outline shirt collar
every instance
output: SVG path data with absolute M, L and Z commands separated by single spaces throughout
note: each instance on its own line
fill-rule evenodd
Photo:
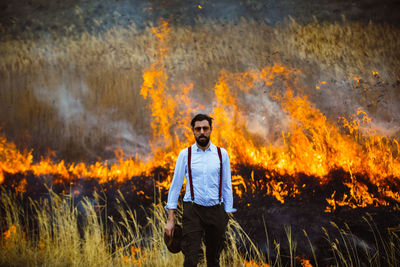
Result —
M 217 148 L 216 147 L 210 140 L 210 145 L 205 151 L 205 152 L 208 151 L 213 151 Z M 197 152 L 202 151 L 197 145 L 196 142 L 192 145 L 193 150 L 194 149 L 196 149 Z

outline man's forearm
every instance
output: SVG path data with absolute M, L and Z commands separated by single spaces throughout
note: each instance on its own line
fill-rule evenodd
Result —
M 174 222 L 174 217 L 175 209 L 168 209 L 168 221 L 170 222 Z

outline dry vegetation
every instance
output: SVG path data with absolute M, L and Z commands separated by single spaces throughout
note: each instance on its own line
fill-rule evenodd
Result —
M 108 206 L 99 206 L 99 196 L 95 195 L 92 199 L 88 198 L 78 203 L 74 203 L 70 196 L 62 196 L 49 192 L 49 198 L 38 201 L 29 200 L 29 204 L 24 207 L 21 203 L 21 197 L 2 190 L 0 202 L 1 215 L 0 266 L 178 266 L 183 264 L 183 253 L 172 254 L 168 251 L 163 241 L 163 227 L 166 220 L 166 214 L 161 203 L 156 203 L 149 211 L 146 227 L 138 224 L 135 211 L 131 210 L 121 194 L 118 209 L 120 220 L 116 221 L 111 217 L 103 218 L 100 213 Z M 227 266 L 240 266 L 244 264 L 245 258 L 254 262 L 263 262 L 263 257 L 235 220 L 231 219 L 228 228 L 227 240 L 228 247 L 222 255 L 220 260 Z
M 122 121 L 133 127 L 135 136 L 145 136 L 149 134 L 150 112 L 140 92 L 143 81 L 142 74 L 153 63 L 159 59 L 160 51 L 158 40 L 149 27 L 139 31 L 132 25 L 129 29 L 113 28 L 102 35 L 92 35 L 87 32 L 80 35 L 74 34 L 73 28 L 63 28 L 63 34 L 55 33 L 45 36 L 20 39 L 4 38 L 0 44 L 0 104 L 0 117 L 5 133 L 21 147 L 35 147 L 41 156 L 48 147 L 56 150 L 67 159 L 96 159 L 100 155 L 106 156 L 104 147 L 117 143 L 125 124 L 110 126 L 110 121 Z M 168 75 L 168 90 L 173 91 L 173 87 L 179 84 L 193 82 L 194 88 L 191 94 L 201 102 L 212 101 L 213 89 L 221 70 L 240 72 L 250 69 L 261 69 L 265 66 L 280 63 L 302 71 L 300 78 L 304 92 L 312 97 L 318 97 L 315 91 L 315 85 L 320 78 L 352 79 L 355 75 L 367 83 L 348 94 L 351 99 L 362 99 L 358 101 L 372 112 L 380 113 L 377 101 L 383 89 L 375 90 L 371 70 L 379 71 L 379 75 L 390 84 L 396 81 L 400 67 L 400 56 L 398 48 L 400 44 L 399 29 L 388 25 L 349 23 L 320 24 L 316 22 L 304 26 L 292 21 L 273 27 L 253 21 L 243 20 L 237 23 L 224 24 L 202 20 L 193 26 L 171 26 L 164 45 L 167 54 L 163 60 L 162 68 Z M 387 93 L 388 98 L 398 103 L 397 93 Z M 334 83 L 327 90 L 334 94 L 337 89 Z M 61 98 L 71 100 L 64 106 L 58 102 Z M 386 110 L 388 120 L 393 120 L 390 112 Z
M 118 209 L 121 218 L 117 221 L 111 217 L 105 218 L 101 215 L 107 205 L 98 205 L 100 196 L 95 194 L 93 198 L 87 198 L 77 203 L 68 195 L 58 195 L 50 191 L 48 198 L 37 201 L 29 200 L 22 201 L 22 196 L 1 189 L 0 202 L 1 222 L 0 253 L 0 266 L 178 266 L 183 264 L 183 254 L 170 254 L 163 243 L 163 227 L 166 220 L 166 214 L 159 200 L 148 210 L 147 223 L 144 227 L 138 224 L 135 211 L 131 210 L 121 194 Z M 349 229 L 341 229 L 333 223 L 339 232 L 341 239 L 331 240 L 328 232 L 323 229 L 331 251 L 331 259 L 318 259 L 314 247 L 304 229 L 304 242 L 309 244 L 311 253 L 309 256 L 295 254 L 298 240 L 293 239 L 290 227 L 285 226 L 287 240 L 289 251 L 281 251 L 280 241 L 268 239 L 267 229 L 265 229 L 267 244 L 267 253 L 263 254 L 252 242 L 235 219 L 231 218 L 228 227 L 226 247 L 221 256 L 222 266 L 305 266 L 331 263 L 328 266 L 398 266 L 400 253 L 400 240 L 397 233 L 399 229 L 388 229 L 389 238 L 383 237 L 370 218 L 364 218 L 375 238 L 375 244 L 371 246 L 357 239 Z

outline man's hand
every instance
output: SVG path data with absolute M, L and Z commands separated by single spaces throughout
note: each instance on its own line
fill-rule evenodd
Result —
M 176 223 L 172 220 L 173 221 L 168 221 L 164 228 L 164 230 L 167 236 L 171 238 L 173 235 L 175 224 Z
M 164 228 L 164 230 L 167 236 L 171 238 L 173 235 L 173 233 L 175 225 L 174 214 L 175 210 L 173 209 L 169 209 L 168 212 L 168 221 Z

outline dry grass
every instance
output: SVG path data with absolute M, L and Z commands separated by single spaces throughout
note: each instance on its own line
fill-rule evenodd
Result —
M 170 254 L 163 243 L 163 228 L 166 221 L 166 213 L 161 202 L 157 201 L 152 208 L 147 209 L 147 225 L 139 225 L 135 211 L 131 210 L 121 194 L 119 198 L 118 212 L 121 216 L 116 221 L 113 217 L 104 218 L 103 212 L 107 205 L 100 206 L 100 196 L 95 193 L 93 198 L 87 198 L 76 204 L 69 195 L 58 195 L 49 191 L 48 198 L 23 204 L 21 196 L 2 189 L 0 199 L 1 224 L 0 253 L 0 266 L 179 266 L 183 264 L 183 253 Z M 398 227 L 388 229 L 384 236 L 378 230 L 369 214 L 364 219 L 375 239 L 375 244 L 369 244 L 355 236 L 347 226 L 343 229 L 332 223 L 339 233 L 338 237 L 332 239 L 327 231 L 323 228 L 330 251 L 330 258 L 318 258 L 306 232 L 304 241 L 309 244 L 312 254 L 299 257 L 296 253 L 297 242 L 302 240 L 294 240 L 289 226 L 284 226 L 288 240 L 269 240 L 266 228 L 266 237 L 267 251 L 266 255 L 261 252 L 234 218 L 229 221 L 227 235 L 227 246 L 221 255 L 222 266 L 297 266 L 304 266 L 328 264 L 332 266 L 398 266 L 400 257 Z M 281 242 L 287 242 L 287 251 L 283 251 Z
M 168 252 L 163 241 L 163 228 L 166 221 L 166 214 L 161 203 L 157 203 L 149 210 L 146 226 L 138 225 L 135 211 L 131 210 L 121 194 L 118 210 L 121 216 L 117 222 L 111 217 L 101 218 L 101 210 L 107 208 L 106 206 L 98 207 L 99 196 L 95 194 L 92 200 L 88 198 L 79 203 L 74 203 L 70 196 L 61 196 L 50 192 L 49 198 L 38 201 L 30 200 L 27 206 L 22 205 L 20 196 L 2 190 L 0 201 L 2 218 L 0 246 L 0 266 L 7 266 L 149 266 L 178 266 L 183 264 L 183 253 L 173 254 Z M 236 221 L 231 219 L 228 228 L 228 246 L 221 256 L 221 260 L 225 266 L 243 266 L 245 262 L 244 257 L 255 262 L 263 262 L 263 257 Z M 80 220 L 81 215 L 84 219 Z
M 101 36 L 84 33 L 78 36 L 71 29 L 65 28 L 63 36 L 55 33 L 45 37 L 19 40 L 3 38 L 0 44 L 0 104 L 0 118 L 7 135 L 22 147 L 36 147 L 39 155 L 43 155 L 49 147 L 59 152 L 68 159 L 94 159 L 110 150 L 104 148 L 124 141 L 122 131 L 127 130 L 135 137 L 144 137 L 150 134 L 150 112 L 140 92 L 143 81 L 142 76 L 149 66 L 160 58 L 160 42 L 149 27 L 139 31 L 132 25 L 129 29 L 113 28 Z M 350 23 L 318 24 L 301 25 L 293 21 L 273 27 L 252 21 L 243 20 L 237 23 L 225 24 L 209 21 L 200 21 L 194 26 L 171 26 L 163 44 L 166 53 L 160 66 L 168 75 L 167 91 L 179 94 L 174 85 L 193 82 L 194 86 L 190 96 L 205 104 L 213 100 L 213 89 L 221 70 L 240 72 L 250 69 L 261 69 L 265 66 L 279 63 L 301 69 L 303 73 L 299 77 L 303 83 L 305 93 L 311 96 L 316 95 L 315 84 L 321 76 L 339 79 L 350 79 L 355 76 L 367 81 L 372 80 L 371 69 L 377 70 L 388 83 L 395 81 L 399 75 L 400 63 L 400 38 L 399 29 L 386 25 Z M 364 87 L 352 92 L 350 98 L 376 99 L 377 92 Z M 334 84 L 330 89 L 334 95 L 336 89 Z M 372 112 L 380 112 L 375 108 Z M 364 100 L 366 106 L 370 103 Z
M 366 25 L 359 23 L 328 23 L 320 24 L 316 22 L 305 25 L 298 24 L 293 20 L 288 26 L 281 30 L 286 33 L 279 37 L 285 37 L 287 46 L 285 47 L 285 51 L 293 56 L 298 55 L 299 58 L 304 59 L 311 60 L 323 66 L 323 71 L 328 71 L 334 66 L 334 70 L 345 76 L 349 75 L 359 75 L 366 78 L 372 69 L 379 70 L 385 74 L 385 78 L 397 78 L 399 74 L 396 70 L 400 67 L 399 56 L 396 48 L 400 43 L 399 29 L 388 25 L 376 24 L 370 23 Z M 281 43 L 285 42 L 282 38 Z

